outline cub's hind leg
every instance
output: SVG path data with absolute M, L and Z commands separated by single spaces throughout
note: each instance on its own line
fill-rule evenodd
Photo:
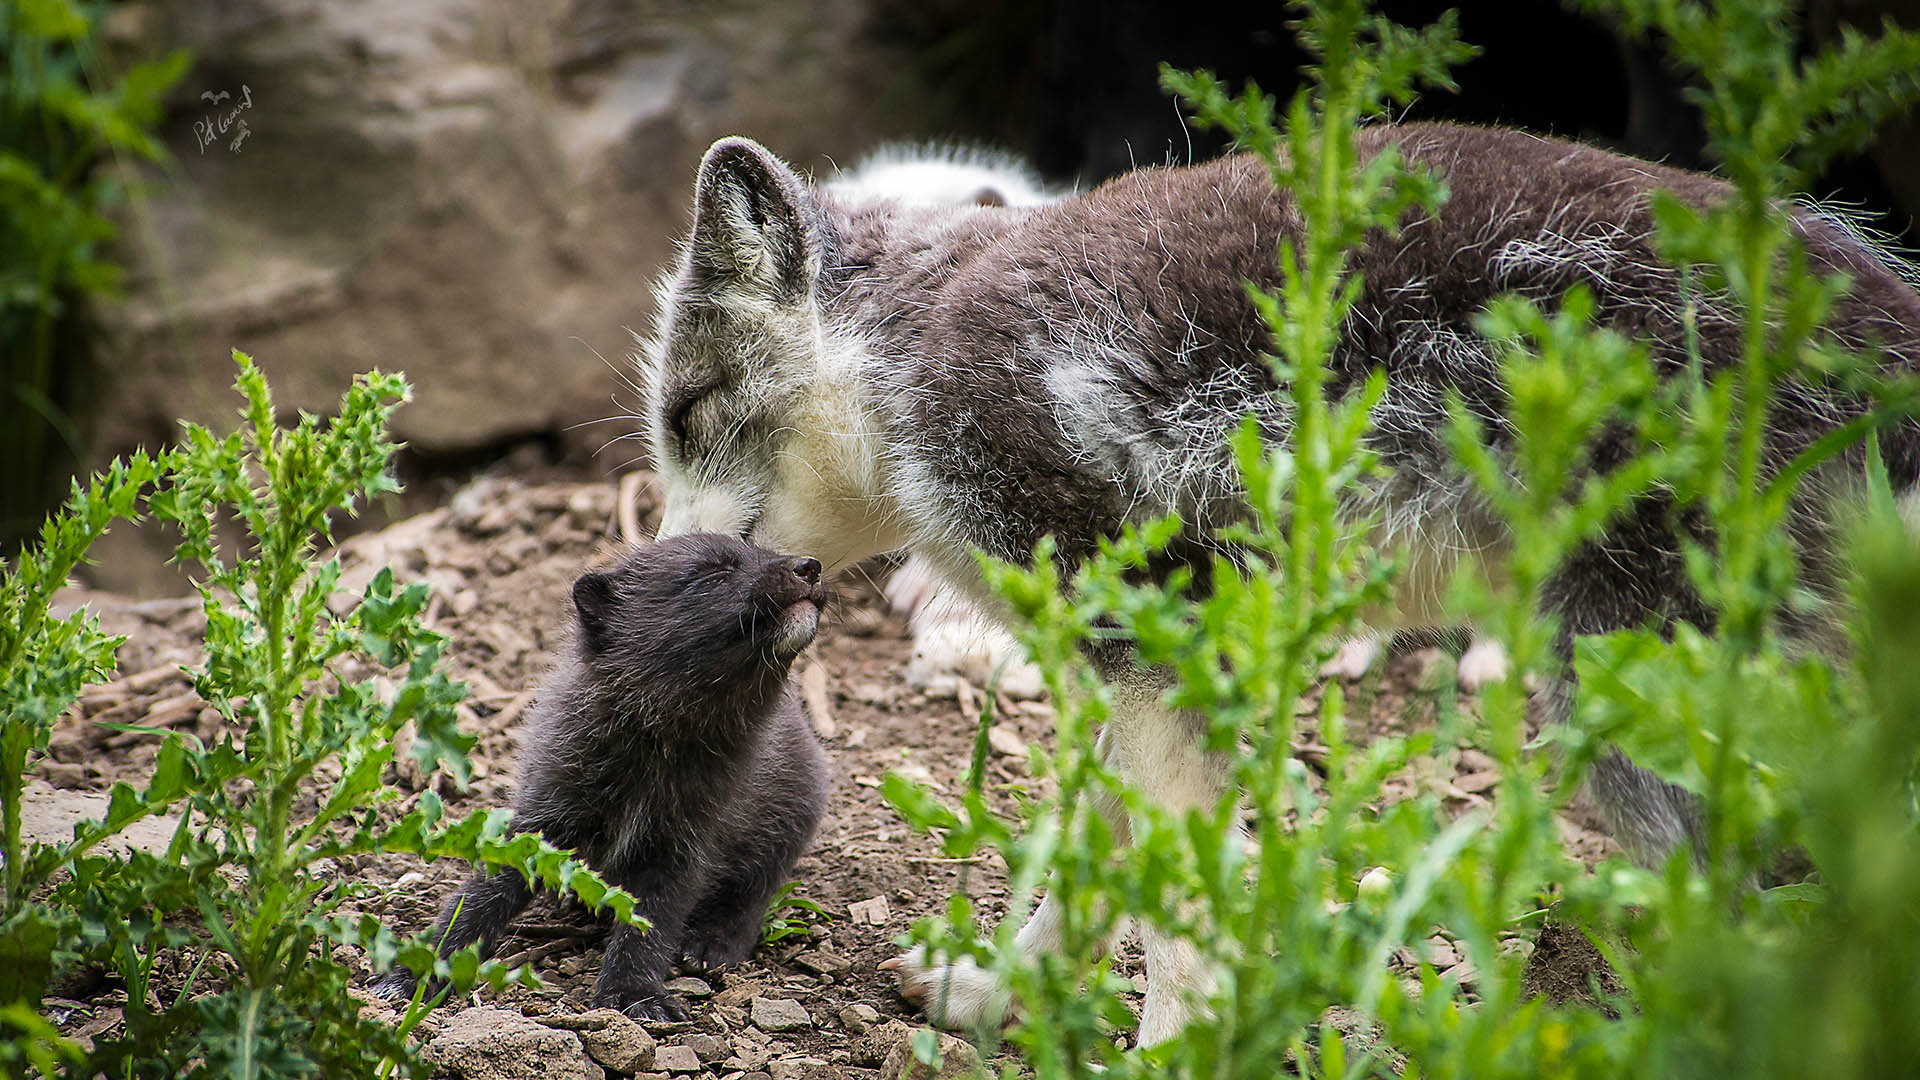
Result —
M 491 873 L 484 869 L 477 870 L 454 896 L 446 901 L 432 933 L 442 958 L 476 941 L 481 943 L 480 950 L 483 957 L 491 955 L 506 927 L 531 901 L 534 892 L 519 871 L 509 868 L 501 868 Z M 372 985 L 372 991 L 393 1001 L 412 997 L 416 982 L 414 975 L 404 968 L 398 968 Z M 439 990 L 439 986 L 429 986 L 429 996 Z

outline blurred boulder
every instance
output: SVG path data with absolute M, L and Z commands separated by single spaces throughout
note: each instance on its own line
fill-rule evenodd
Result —
M 198 64 L 181 85 L 162 133 L 179 166 L 151 179 L 124 232 L 134 266 L 125 302 L 107 313 L 111 331 L 96 460 L 171 436 L 176 416 L 225 424 L 234 407 L 230 347 L 258 356 L 285 408 L 329 409 L 355 371 L 404 368 L 417 395 L 395 418 L 399 436 L 425 454 L 459 455 L 536 434 L 576 452 L 596 448 L 627 425 L 570 426 L 632 408 L 634 395 L 600 359 L 623 367 L 630 327 L 645 330 L 651 317 L 650 285 L 686 224 L 692 175 L 704 146 L 724 133 L 753 134 L 806 169 L 855 153 L 892 131 L 875 102 L 900 99 L 893 49 L 864 32 L 867 2 L 754 0 L 712 5 L 683 0 L 577 0 L 524 4 L 503 0 L 234 0 L 225 4 L 152 0 L 115 9 L 108 41 L 122 52 L 190 48 Z

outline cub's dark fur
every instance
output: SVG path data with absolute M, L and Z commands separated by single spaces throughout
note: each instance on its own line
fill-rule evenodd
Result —
M 610 569 L 585 574 L 572 588 L 576 617 L 572 645 L 543 685 L 524 734 L 513 825 L 578 853 L 610 882 L 634 894 L 651 931 L 615 924 L 592 1002 L 646 1019 L 684 1019 L 684 1011 L 662 985 L 677 958 L 707 970 L 744 961 L 758 942 L 768 901 L 810 842 L 826 801 L 825 761 L 787 677 L 791 662 L 812 639 L 826 594 L 817 560 L 776 555 L 731 537 L 690 533 L 634 549 Z M 445 954 L 478 940 L 487 954 L 534 893 L 519 872 L 482 870 L 446 903 L 434 932 Z M 402 973 L 382 990 L 411 992 L 411 980 Z

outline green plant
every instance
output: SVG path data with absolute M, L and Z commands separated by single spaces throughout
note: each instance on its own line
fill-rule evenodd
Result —
M 29 870 L 30 854 L 22 845 L 21 801 L 30 755 L 44 751 L 53 725 L 86 685 L 109 674 L 120 639 L 102 633 L 92 615 L 83 609 L 56 620 L 49 611 L 52 596 L 112 522 L 130 517 L 141 494 L 156 474 L 156 464 L 143 453 L 95 478 L 83 488 L 76 480 L 66 512 L 47 521 L 36 547 L 16 565 L 0 569 L 0 820 L 3 824 L 4 893 L 0 893 L 0 955 L 11 961 L 0 966 L 0 1063 L 10 1075 L 30 1064 L 50 1074 L 53 1062 L 76 1051 L 33 1011 L 47 983 L 59 939 L 73 924 L 63 914 L 27 902 L 41 875 Z
M 508 835 L 509 814 L 495 810 L 450 823 L 431 789 L 395 821 L 379 814 L 399 733 L 410 727 L 415 758 L 464 782 L 470 738 L 457 730 L 454 708 L 466 691 L 438 670 L 444 639 L 424 627 L 425 584 L 400 585 L 382 569 L 358 598 L 339 595 L 340 563 L 314 559 L 332 516 L 394 486 L 386 420 L 408 391 L 398 375 L 359 377 L 329 422 L 304 414 L 292 428 L 278 427 L 266 382 L 249 358 L 236 353 L 246 423 L 225 437 L 191 424 L 157 471 L 143 458 L 118 467 L 75 498 L 5 580 L 7 609 L 36 612 L 108 521 L 129 513 L 143 482 L 158 479 L 146 505 L 182 532 L 178 558 L 196 564 L 206 621 L 205 664 L 193 673 L 196 692 L 225 716 L 228 732 L 214 746 L 166 729 L 147 785 L 115 784 L 106 818 L 77 827 L 74 841 L 20 850 L 11 816 L 5 944 L 24 960 L 5 1001 L 32 1008 L 55 969 L 83 963 L 107 966 L 127 987 L 124 1035 L 98 1045 L 84 1068 L 117 1076 L 228 1076 L 423 1074 L 406 1041 L 426 1005 L 417 995 L 400 1027 L 364 1018 L 348 990 L 354 972 L 332 954 L 336 945 L 358 946 L 378 971 L 400 962 L 462 990 L 477 982 L 532 981 L 530 972 L 481 962 L 473 949 L 438 959 L 431 940 L 397 938 L 375 920 L 349 910 L 365 887 L 338 879 L 341 861 L 401 852 L 513 866 L 532 879 L 631 920 L 633 900 L 533 834 Z M 18 793 L 22 744 L 33 745 L 85 681 L 108 672 L 113 645 L 78 614 L 63 622 L 29 622 L 32 640 L 7 641 L 0 713 L 9 717 L 4 791 Z M 164 853 L 102 851 L 101 842 L 140 817 L 175 812 L 180 820 Z M 7 1052 L 42 1069 L 65 1048 L 15 1011 L 0 1016 L 20 1031 Z M 164 957 L 190 974 L 163 987 L 155 971 Z M 223 555 L 221 521 L 231 517 L 238 555 Z
M 784 883 L 770 900 L 760 939 L 762 945 L 772 944 L 796 935 L 812 936 L 817 926 L 832 920 L 832 913 L 814 900 L 798 894 L 799 881 Z
M 1448 22 L 1415 34 L 1371 17 L 1357 0 L 1307 4 L 1300 32 L 1320 63 L 1276 128 L 1272 104 L 1252 89 L 1235 98 L 1208 75 L 1166 74 L 1167 85 L 1264 162 L 1304 219 L 1302 244 L 1282 246 L 1280 294 L 1249 293 L 1271 329 L 1289 424 L 1281 446 L 1262 446 L 1249 420 L 1236 446 L 1252 522 L 1222 532 L 1238 559 L 1217 562 L 1197 601 L 1183 576 L 1143 586 L 1135 574 L 1180 528 L 1176 520 L 1128 531 L 1065 580 L 1044 543 L 1028 569 L 987 563 L 989 581 L 1021 616 L 1060 713 L 1057 751 L 1043 762 L 1058 785 L 1019 828 L 991 813 L 977 783 L 953 807 L 897 775 L 885 792 L 912 825 L 939 831 L 951 856 L 993 849 L 1005 859 L 1015 909 L 990 942 L 979 939 L 966 898 L 912 936 L 942 955 L 969 955 L 1004 979 L 1024 1008 L 1007 1035 L 1037 1076 L 1354 1076 L 1889 1075 L 1917 1061 L 1920 845 L 1914 718 L 1920 677 L 1892 659 L 1913 646 L 1920 553 L 1882 478 L 1855 554 L 1854 664 L 1789 647 L 1780 616 L 1812 604 L 1784 530 L 1788 496 L 1814 467 L 1914 405 L 1912 378 L 1882 381 L 1817 329 L 1844 283 L 1811 275 L 1782 206 L 1794 180 L 1919 90 L 1920 37 L 1893 32 L 1800 62 L 1784 4 L 1626 2 L 1629 24 L 1666 33 L 1678 61 L 1700 72 L 1711 135 L 1737 195 L 1706 212 L 1659 200 L 1659 247 L 1703 291 L 1674 298 L 1693 306 L 1710 292 L 1745 328 L 1738 363 L 1663 378 L 1645 347 L 1593 322 L 1591 298 L 1577 291 L 1546 307 L 1509 298 L 1489 307 L 1477 328 L 1499 352 L 1512 429 L 1498 452 L 1457 406 L 1448 441 L 1508 529 L 1511 551 L 1488 581 L 1461 581 L 1454 610 L 1506 644 L 1518 670 L 1558 671 L 1557 628 L 1539 612 L 1552 571 L 1634 500 L 1655 494 L 1699 512 L 1713 540 L 1690 542 L 1687 568 L 1721 631 L 1626 632 L 1580 643 L 1580 704 L 1550 757 L 1527 743 L 1527 694 L 1516 677 L 1487 688 L 1473 713 L 1439 697 L 1434 729 L 1357 746 L 1346 737 L 1341 689 L 1329 686 L 1310 720 L 1325 754 L 1315 770 L 1292 753 L 1315 664 L 1392 581 L 1392 561 L 1361 547 L 1335 496 L 1372 467 L 1364 442 L 1380 378 L 1338 402 L 1324 393 L 1326 362 L 1357 286 L 1347 267 L 1356 245 L 1444 193 L 1389 154 L 1357 158 L 1354 127 L 1464 55 Z M 1111 700 L 1079 649 L 1115 629 L 1175 681 L 1167 701 L 1208 719 L 1208 746 L 1232 760 L 1238 795 L 1185 815 L 1166 814 L 1103 765 L 1093 739 Z M 1656 872 L 1611 860 L 1589 874 L 1564 855 L 1552 820 L 1606 740 L 1704 797 L 1709 827 L 1699 865 L 1682 852 Z M 1110 1033 L 1132 1019 L 1098 944 L 1131 918 L 1186 937 L 1217 971 L 1209 1021 L 1162 1045 L 1123 1053 Z M 1552 901 L 1591 931 L 1626 987 L 1608 1011 L 1526 998 L 1516 948 Z M 1833 378 L 1881 402 L 1779 471 L 1765 468 L 1758 442 L 1782 384 Z M 1487 748 L 1503 773 L 1490 810 L 1451 817 L 1432 793 L 1390 801 L 1383 782 L 1466 739 Z M 1386 962 L 1442 926 L 1453 936 L 1475 975 L 1401 982 Z M 1023 899 L 1046 882 L 1062 906 L 1060 953 L 1028 962 L 1011 946 Z M 1821 869 L 1817 883 L 1756 890 L 1772 856 L 1802 846 Z M 1624 465 L 1593 468 L 1594 443 L 1623 436 L 1634 452 Z M 1123 844 L 1093 803 L 1122 806 L 1132 834 Z
M 86 304 L 116 290 L 121 272 L 107 253 L 116 231 L 106 214 L 122 195 L 110 171 L 99 167 L 108 155 L 121 153 L 158 161 L 167 155 L 150 133 L 159 119 L 163 94 L 185 73 L 190 59 L 182 52 L 130 67 L 110 81 L 103 77 L 93 51 L 93 36 L 105 5 L 59 0 L 25 0 L 0 8 L 0 55 L 5 57 L 4 89 L 0 91 L 0 358 L 0 457 L 9 462 L 0 491 L 0 548 L 9 550 L 24 539 L 59 496 L 61 474 L 70 473 L 83 441 L 72 405 L 86 393 L 90 351 Z

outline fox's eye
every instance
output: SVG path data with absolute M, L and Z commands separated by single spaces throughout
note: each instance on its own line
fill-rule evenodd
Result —
M 668 431 L 684 452 L 688 452 L 689 434 L 689 423 L 692 411 L 713 389 L 708 386 L 697 386 L 684 389 L 670 399 L 665 410 Z

